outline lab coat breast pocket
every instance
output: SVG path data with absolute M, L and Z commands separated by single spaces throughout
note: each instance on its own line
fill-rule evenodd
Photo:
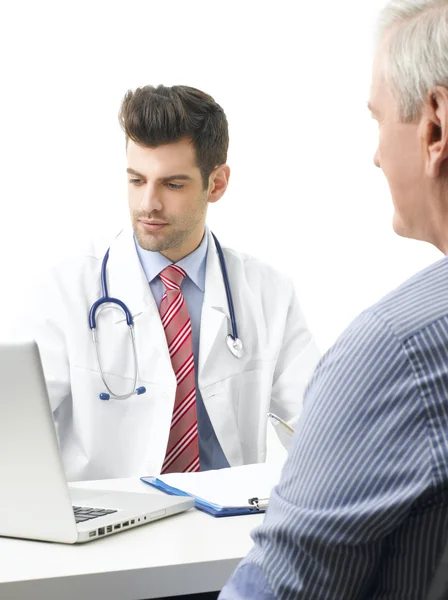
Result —
M 73 428 L 70 436 L 85 456 L 88 462 L 83 471 L 84 478 L 88 474 L 88 479 L 137 476 L 156 473 L 160 469 L 167 443 L 174 400 L 172 385 L 144 381 L 140 381 L 147 389 L 146 393 L 123 400 L 101 401 L 98 396 L 99 391 L 104 391 L 98 371 L 73 366 L 71 373 L 72 397 L 76 399 L 71 408 Z M 108 374 L 107 379 L 112 388 L 120 393 L 132 387 L 132 379 Z
M 273 374 L 275 361 L 254 361 L 245 370 L 207 386 L 201 390 L 202 397 L 219 442 L 231 466 L 236 466 L 264 461 L 266 456 L 266 433 L 267 415 L 269 411 Z

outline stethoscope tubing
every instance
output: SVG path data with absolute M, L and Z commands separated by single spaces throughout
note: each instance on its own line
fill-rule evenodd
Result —
M 97 363 L 103 383 L 109 393 L 101 393 L 99 396 L 101 400 L 108 400 L 111 398 L 118 400 L 124 400 L 134 395 L 139 395 L 146 392 L 146 388 L 142 386 L 138 388 L 135 388 L 138 376 L 138 361 L 135 342 L 134 321 L 130 311 L 124 302 L 116 298 L 109 296 L 107 281 L 107 266 L 109 258 L 110 247 L 106 252 L 102 262 L 101 271 L 101 281 L 102 297 L 97 300 L 91 307 L 89 313 L 89 326 L 92 332 L 92 336 Z M 104 309 L 106 305 L 115 305 L 123 310 L 129 330 L 133 350 L 134 366 L 134 371 L 132 391 L 125 394 L 115 394 L 110 388 L 107 383 L 102 369 L 98 346 L 99 344 L 96 333 L 97 327 L 97 313 Z M 231 289 L 226 262 L 222 248 L 216 236 L 212 233 L 218 255 L 225 288 L 231 324 L 232 333 L 228 335 L 226 340 L 230 351 L 236 358 L 241 358 L 244 353 L 243 345 L 238 336 L 237 323 Z

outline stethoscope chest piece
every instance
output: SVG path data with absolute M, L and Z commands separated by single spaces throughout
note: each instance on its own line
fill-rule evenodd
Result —
M 237 358 L 242 358 L 244 355 L 244 349 L 243 344 L 239 338 L 235 338 L 230 334 L 229 334 L 226 339 L 227 344 L 231 353 Z

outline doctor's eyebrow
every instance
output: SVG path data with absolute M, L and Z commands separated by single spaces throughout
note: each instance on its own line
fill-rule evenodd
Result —
M 137 171 L 131 168 L 127 168 L 127 173 L 143 179 L 145 179 L 145 176 Z
M 189 175 L 183 174 L 176 174 L 161 178 L 158 180 L 163 183 L 168 182 L 174 180 L 190 181 L 192 179 Z
M 174 180 L 189 181 L 192 179 L 189 175 L 185 174 L 174 174 L 161 178 L 159 178 L 158 181 L 164 183 Z M 127 173 L 133 175 L 142 179 L 146 179 L 146 177 L 142 174 L 135 170 L 131 168 L 127 168 Z

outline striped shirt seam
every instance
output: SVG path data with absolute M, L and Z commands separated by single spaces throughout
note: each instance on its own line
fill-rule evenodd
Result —
M 429 475 L 433 491 L 437 491 L 437 482 L 435 472 L 436 468 L 436 464 L 433 447 L 431 443 L 429 417 L 424 393 L 418 381 L 416 368 L 408 353 L 405 348 L 407 343 L 411 344 L 413 338 L 432 325 L 428 324 L 416 331 L 406 339 L 401 340 L 394 328 L 391 320 L 382 315 L 379 315 L 373 307 L 369 310 L 376 318 L 383 325 L 396 340 L 398 347 L 406 362 L 409 366 L 412 372 L 419 399 L 424 410 L 425 418 L 426 440 L 427 444 L 426 448 L 430 457 L 429 461 L 430 465 L 429 471 Z M 433 324 L 440 319 L 435 319 L 432 324 Z M 420 369 L 424 370 L 421 364 Z
M 423 332 L 427 329 L 435 325 L 435 324 L 443 319 L 448 317 L 448 314 L 438 315 L 440 316 L 435 317 L 430 321 L 406 334 L 401 336 L 397 331 L 393 320 L 386 316 L 388 315 L 378 314 L 376 306 L 381 307 L 377 305 L 370 307 L 366 312 L 371 312 L 375 314 L 381 320 L 389 325 L 391 331 L 400 343 L 406 343 L 407 341 Z
M 430 417 L 429 419 L 427 404 L 425 400 L 426 396 L 418 381 L 417 372 L 417 368 L 406 349 L 406 345 L 411 345 L 415 337 L 421 334 L 439 321 L 443 317 L 439 317 L 414 332 L 401 340 L 389 319 L 383 318 L 383 315 L 378 315 L 373 308 L 372 313 L 389 328 L 390 332 L 395 338 L 413 374 L 415 385 L 418 390 L 425 417 L 425 423 L 427 444 L 427 448 L 430 458 L 429 462 L 430 466 L 429 473 L 432 491 L 436 492 L 438 488 L 436 475 L 437 467 L 434 447 L 431 441 L 431 434 Z M 425 369 L 420 363 L 418 367 L 423 373 Z
M 432 488 L 435 493 L 439 489 L 437 477 L 437 464 L 434 445 L 431 441 L 431 418 L 428 412 L 428 408 L 426 400 L 427 396 L 419 384 L 417 378 L 417 368 L 422 372 L 426 372 L 424 366 L 420 363 L 416 366 L 406 350 L 403 347 L 403 352 L 405 353 L 407 360 L 413 373 L 417 389 L 418 388 L 426 418 L 425 421 L 427 436 L 427 442 L 431 459 L 431 466 L 430 471 Z M 417 333 L 417 331 L 412 337 L 408 339 L 404 345 L 408 344 L 411 345 Z M 418 361 L 417 352 L 414 360 Z M 423 332 L 426 328 L 421 329 L 419 333 Z M 415 346 L 413 349 L 416 350 Z

